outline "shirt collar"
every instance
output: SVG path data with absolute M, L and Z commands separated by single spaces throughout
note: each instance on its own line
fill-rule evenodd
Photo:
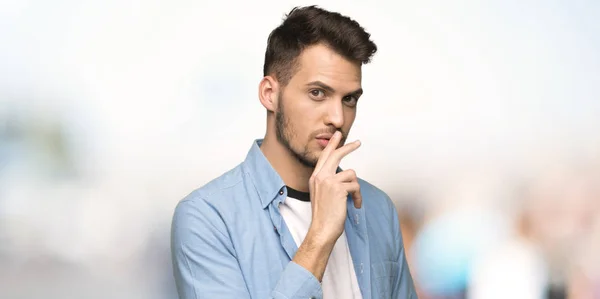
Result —
M 261 203 L 263 209 L 267 207 L 277 196 L 280 190 L 284 188 L 285 184 L 280 176 L 272 166 L 260 149 L 263 139 L 255 139 L 243 163 L 245 171 L 253 182 L 255 187 L 258 191 Z M 337 166 L 336 173 L 343 171 L 341 167 Z
M 263 139 L 256 139 L 253 143 L 243 163 L 244 165 L 245 171 L 253 182 L 258 192 L 263 209 L 267 207 L 277 196 L 278 192 L 285 186 L 284 182 L 280 176 L 271 165 L 260 149 Z

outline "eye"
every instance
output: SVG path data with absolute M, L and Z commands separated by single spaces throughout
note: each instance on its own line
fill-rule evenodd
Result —
M 357 105 L 358 97 L 350 95 L 348 96 L 346 96 L 342 99 L 345 104 L 350 107 L 355 107 Z
M 325 97 L 325 92 L 323 90 L 319 89 L 312 89 L 314 90 L 310 90 L 309 92 L 311 96 L 312 97 L 316 99 L 321 99 Z

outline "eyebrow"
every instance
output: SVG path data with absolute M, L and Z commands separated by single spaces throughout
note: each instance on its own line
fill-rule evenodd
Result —
M 326 84 L 321 81 L 312 81 L 305 85 L 310 86 L 317 86 L 331 93 L 334 93 L 335 91 L 336 90 L 332 87 Z M 357 97 L 363 94 L 363 90 L 364 89 L 360 88 L 356 90 L 345 95 L 345 96 L 352 95 Z

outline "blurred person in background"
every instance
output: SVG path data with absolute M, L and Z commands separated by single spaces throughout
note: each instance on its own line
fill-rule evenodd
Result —
M 401 233 L 407 261 L 413 277 L 415 277 L 415 265 L 414 242 L 415 238 L 423 226 L 424 207 L 424 203 L 426 199 L 422 194 L 418 194 L 405 192 L 399 192 L 397 191 L 391 196 L 396 205 L 396 209 L 399 216 Z M 419 281 L 415 280 L 414 283 L 417 296 L 423 299 L 423 293 L 419 284 Z
M 497 209 L 497 203 L 506 196 L 504 190 L 506 186 L 491 173 L 464 169 L 453 171 L 452 177 L 429 186 L 432 199 L 425 212 L 423 225 L 415 235 L 410 255 L 412 261 L 415 283 L 419 291 L 419 299 L 462 299 L 467 298 L 469 285 L 473 276 L 471 269 L 478 257 L 498 245 L 505 233 L 506 220 Z
M 600 214 L 597 209 L 595 218 L 595 222 L 593 230 L 587 237 L 583 244 L 580 255 L 575 257 L 575 262 L 569 276 L 568 283 L 569 287 L 567 291 L 568 297 L 570 299 L 593 299 L 600 298 Z
M 264 65 L 264 76 L 259 85 L 259 100 L 267 111 L 267 128 L 265 137 L 253 143 L 243 163 L 188 195 L 176 206 L 172 227 L 172 255 L 179 298 L 417 298 L 406 260 L 397 212 L 392 202 L 384 192 L 356 176 L 353 170 L 341 170 L 338 165 L 341 159 L 359 147 L 359 141 L 344 144 L 356 116 L 357 102 L 363 91 L 361 85 L 361 65 L 369 62 L 377 49 L 370 36 L 358 23 L 345 16 L 312 6 L 293 9 L 281 24 L 269 36 Z
M 475 265 L 473 271 L 474 277 L 469 290 L 469 298 L 542 298 L 555 299 L 562 298 L 577 299 L 598 298 L 597 287 L 599 266 L 598 259 L 598 182 L 589 172 L 578 173 L 568 169 L 560 169 L 545 170 L 541 175 L 535 176 L 531 184 L 526 186 L 521 201 L 518 205 L 512 235 L 499 246 L 480 259 Z

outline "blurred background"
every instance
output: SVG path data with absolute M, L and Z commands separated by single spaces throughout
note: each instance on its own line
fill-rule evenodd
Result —
M 242 161 L 254 139 L 264 136 L 265 113 L 257 98 L 267 37 L 293 6 L 313 4 L 305 1 L 93 1 L 34 1 L 4 0 L 0 2 L 0 298 L 14 299 L 51 298 L 176 298 L 169 253 L 169 229 L 174 207 L 181 198 Z M 363 147 L 344 161 L 342 167 L 355 169 L 359 175 L 389 193 L 400 215 L 407 254 L 421 298 L 600 298 L 600 1 L 372 1 L 320 1 L 318 5 L 353 17 L 370 32 L 379 49 L 372 63 L 362 68 L 364 94 L 350 138 L 362 139 Z

